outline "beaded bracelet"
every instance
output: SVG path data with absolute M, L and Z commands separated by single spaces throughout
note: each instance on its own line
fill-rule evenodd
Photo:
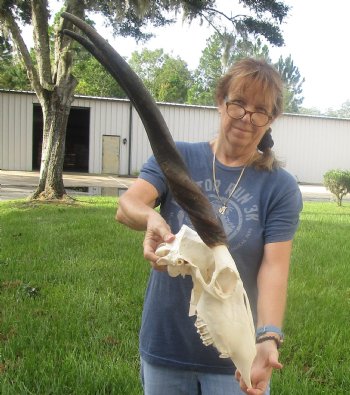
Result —
M 256 339 L 256 344 L 258 344 L 263 342 L 272 340 L 276 343 L 277 349 L 279 349 L 282 343 L 282 342 L 278 340 L 275 336 L 267 336 L 263 337 L 260 337 Z

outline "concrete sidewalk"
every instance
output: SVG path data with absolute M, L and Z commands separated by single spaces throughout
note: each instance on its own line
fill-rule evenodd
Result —
M 64 173 L 63 178 L 64 184 L 68 194 L 74 195 L 78 194 L 89 195 L 119 196 L 124 191 L 128 188 L 135 179 L 131 177 L 118 177 L 110 175 L 79 173 Z M 27 171 L 8 171 L 0 170 L 0 200 L 7 200 L 25 198 L 29 196 L 35 189 L 38 184 L 39 176 L 39 172 Z
M 118 196 L 130 186 L 135 179 L 132 177 L 118 177 L 110 175 L 79 173 L 64 173 L 63 178 L 68 194 L 98 195 L 109 196 Z M 0 200 L 7 200 L 25 198 L 29 196 L 35 189 L 38 183 L 39 177 L 39 173 L 30 171 L 26 172 L 22 171 L 8 171 L 0 170 Z M 318 185 L 299 185 L 304 200 L 329 201 L 333 199 L 332 195 L 324 186 Z M 349 194 L 349 198 L 343 200 L 350 200 Z

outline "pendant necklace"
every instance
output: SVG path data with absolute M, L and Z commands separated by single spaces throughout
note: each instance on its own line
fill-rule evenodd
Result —
M 247 166 L 250 161 L 248 161 L 241 171 L 241 172 L 237 181 L 233 187 L 225 201 L 222 200 L 219 194 L 218 187 L 217 188 L 216 177 L 215 164 L 216 156 L 214 152 L 213 157 L 213 162 L 212 166 L 213 176 L 214 187 L 216 194 L 218 198 L 221 203 L 221 206 L 218 211 L 222 215 L 224 214 L 227 208 L 228 202 L 235 191 L 244 173 Z

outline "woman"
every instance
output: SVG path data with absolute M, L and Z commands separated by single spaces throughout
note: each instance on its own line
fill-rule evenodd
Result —
M 282 325 L 285 307 L 289 266 L 293 237 L 297 228 L 302 202 L 299 189 L 293 177 L 280 167 L 271 150 L 273 144 L 270 126 L 282 111 L 282 81 L 277 71 L 263 60 L 245 59 L 237 62 L 219 82 L 216 95 L 221 120 L 218 135 L 213 141 L 200 143 L 178 143 L 177 146 L 193 178 L 208 197 L 222 222 L 229 242 L 229 249 L 234 259 L 249 297 L 257 332 L 257 353 L 251 372 L 252 389 L 247 387 L 229 359 L 220 359 L 216 350 L 202 344 L 194 326 L 194 317 L 187 317 L 192 284 L 190 276 L 172 278 L 157 266 L 156 247 L 163 242 L 170 242 L 183 224 L 191 225 L 188 216 L 176 203 L 167 187 L 165 179 L 153 157 L 144 165 L 139 177 L 121 198 L 116 219 L 133 229 L 146 231 L 144 242 L 144 256 L 153 266 L 146 294 L 140 337 L 140 348 L 143 384 L 146 395 L 208 394 L 213 395 L 240 394 L 245 393 L 254 395 L 269 394 L 269 383 L 273 369 L 279 369 L 283 366 L 278 362 L 278 347 L 283 340 Z M 160 204 L 160 214 L 153 209 Z

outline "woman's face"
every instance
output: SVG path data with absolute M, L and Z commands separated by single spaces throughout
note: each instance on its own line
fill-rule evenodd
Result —
M 240 119 L 233 119 L 227 114 L 226 103 L 224 100 L 219 106 L 219 111 L 221 115 L 221 123 L 220 138 L 224 140 L 225 144 L 229 144 L 248 154 L 256 150 L 259 143 L 266 131 L 270 126 L 273 120 L 272 118 L 265 126 L 256 126 L 251 123 L 251 115 L 246 113 L 244 117 Z M 272 100 L 262 93 L 262 91 L 258 86 L 251 84 L 244 90 L 235 88 L 234 86 L 231 86 L 228 92 L 227 101 L 235 103 L 245 108 L 245 110 L 253 112 L 265 113 L 270 116 L 273 110 L 272 105 Z

